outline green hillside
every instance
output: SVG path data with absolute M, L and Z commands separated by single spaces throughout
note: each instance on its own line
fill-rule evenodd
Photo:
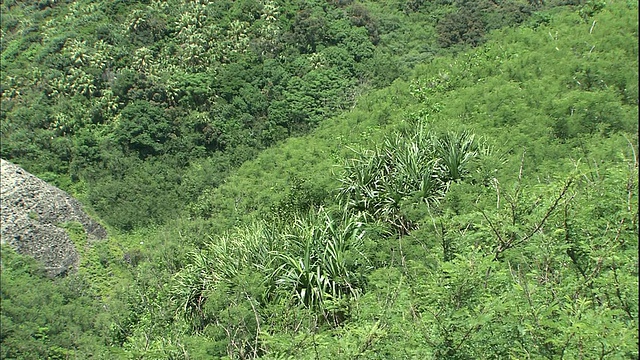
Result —
M 79 1 L 3 2 L 2 7 L 2 156 L 75 195 L 109 230 L 109 240 L 80 248 L 82 262 L 79 273 L 50 281 L 37 263 L 2 246 L 0 358 L 193 359 L 638 359 L 638 6 L 630 1 L 214 1 Z

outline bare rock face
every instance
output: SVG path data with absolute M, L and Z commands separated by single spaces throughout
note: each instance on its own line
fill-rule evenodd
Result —
M 1 158 L 1 216 L 0 239 L 3 244 L 8 244 L 21 254 L 29 255 L 44 263 L 49 276 L 60 276 L 77 269 L 79 258 L 78 253 L 68 234 L 60 225 L 65 223 L 76 222 L 82 225 L 89 241 L 105 239 L 107 235 L 106 230 L 100 225 L 91 219 L 83 212 L 81 204 L 65 192 L 49 184 L 29 173 L 20 167 Z

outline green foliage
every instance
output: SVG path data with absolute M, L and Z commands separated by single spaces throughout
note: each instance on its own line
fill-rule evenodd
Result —
M 15 2 L 2 3 L 2 155 L 85 199 L 108 224 L 110 239 L 101 243 L 88 242 L 76 231 L 82 263 L 76 276 L 47 281 L 35 264 L 2 248 L 2 358 L 86 358 L 367 359 L 638 358 L 638 293 L 637 71 L 637 6 L 628 2 L 451 1 L 311 2 L 197 1 L 165 2 L 59 2 L 41 5 Z M 485 44 L 472 50 L 463 44 Z M 520 28 L 495 29 L 522 23 Z
M 278 292 L 285 288 L 284 294 L 293 292 L 296 298 L 304 305 L 312 308 L 325 307 L 327 302 L 342 300 L 342 298 L 357 297 L 363 284 L 363 275 L 367 270 L 367 260 L 363 250 L 365 233 L 362 224 L 357 217 L 347 217 L 339 221 L 334 220 L 325 210 L 321 209 L 316 213 L 311 211 L 309 219 L 296 219 L 290 233 L 285 235 L 283 247 L 287 252 L 278 251 L 276 255 L 278 264 L 271 275 L 275 282 Z M 340 317 L 346 314 L 333 314 L 337 323 L 341 322 Z
M 134 224 L 162 223 L 167 217 L 153 215 L 151 221 L 122 222 L 117 213 L 135 213 L 140 209 L 102 206 L 110 197 L 96 196 L 107 185 L 93 179 L 124 171 L 113 158 L 120 158 L 127 165 L 136 157 L 149 161 L 160 161 L 174 169 L 177 176 L 187 175 L 190 162 L 213 158 L 226 165 L 224 170 L 216 170 L 216 184 L 241 163 L 255 156 L 257 152 L 288 137 L 307 133 L 329 118 L 352 105 L 357 94 L 369 88 L 387 85 L 417 63 L 440 51 L 435 36 L 435 24 L 446 12 L 442 4 L 428 6 L 429 15 L 417 12 L 408 16 L 398 4 L 337 2 L 328 4 L 283 2 L 207 2 L 200 4 L 174 0 L 167 2 L 124 3 L 96 2 L 58 2 L 40 6 L 23 4 L 3 4 L 2 139 L 2 156 L 37 174 L 52 173 L 75 182 L 83 181 L 92 195 L 88 199 L 106 221 L 121 229 L 131 229 Z M 120 188 L 131 187 L 122 175 L 107 181 Z M 187 197 L 175 202 L 176 208 L 182 208 L 194 199 Z M 212 183 L 202 183 L 193 192 L 201 193 Z M 144 186 L 137 189 L 143 193 L 155 193 Z M 512 5 L 502 4 L 501 12 Z M 410 8 L 428 8 L 424 4 Z M 491 27 L 497 28 L 516 20 Z M 173 191 L 182 185 L 174 183 Z
M 87 239 L 86 233 L 81 223 L 74 221 L 63 223 L 56 226 L 63 228 L 68 233 L 69 237 L 74 244 L 76 248 L 80 248 L 86 245 Z
M 428 206 L 436 206 L 445 195 L 450 182 L 460 180 L 467 171 L 466 166 L 477 154 L 477 145 L 474 141 L 474 136 L 465 132 L 458 134 L 449 133 L 440 138 L 429 133 L 420 122 L 409 134 L 399 135 L 385 140 L 382 147 L 373 150 L 356 153 L 357 157 L 348 161 L 341 179 L 340 197 L 348 208 L 366 213 L 374 218 L 393 225 L 401 233 L 406 233 L 415 226 L 403 213 L 405 207 L 424 203 Z
M 152 105 L 145 101 L 136 101 L 126 106 L 122 111 L 117 126 L 115 134 L 116 141 L 122 145 L 127 155 L 130 151 L 144 159 L 149 156 L 159 154 L 163 151 L 163 146 L 169 137 L 171 129 L 161 109 Z
M 494 2 L 481 0 L 481 1 L 456 0 L 451 2 L 455 5 L 456 10 L 449 12 L 438 21 L 438 40 L 443 47 L 449 47 L 459 44 L 469 44 L 476 45 L 483 42 L 485 33 L 490 30 L 497 29 L 504 27 L 517 25 L 523 22 L 531 15 L 532 9 L 530 5 L 519 1 L 508 1 Z
M 478 154 L 478 150 L 479 146 L 475 140 L 475 136 L 467 132 L 463 132 L 459 134 L 449 133 L 445 134 L 442 138 L 433 140 L 436 149 L 435 151 L 442 164 L 443 181 L 459 181 L 469 172 L 468 168 L 469 164 Z
M 122 210 L 129 216 L 140 209 L 102 206 L 110 198 L 102 196 L 105 183 L 93 180 L 109 174 L 121 174 L 136 157 L 149 161 L 161 159 L 181 176 L 188 171 L 189 163 L 212 157 L 229 166 L 217 171 L 216 184 L 233 168 L 255 155 L 258 151 L 287 137 L 308 132 L 322 121 L 352 104 L 359 79 L 369 77 L 370 71 L 363 64 L 371 58 L 380 34 L 376 24 L 376 15 L 362 5 L 351 5 L 348 10 L 339 5 L 241 2 L 208 3 L 200 5 L 181 1 L 143 3 L 63 2 L 50 7 L 3 4 L 2 156 L 22 165 L 36 174 L 50 172 L 59 176 L 70 176 L 73 182 L 84 181 L 91 194 L 89 200 L 106 221 L 121 229 L 131 229 L 132 225 L 162 222 L 166 217 L 152 216 L 152 221 L 115 222 Z M 108 180 L 117 188 L 131 188 L 120 175 Z M 381 74 L 387 83 L 400 74 Z M 193 199 L 173 202 L 179 208 Z M 196 192 L 201 192 L 209 185 L 201 182 Z
M 136 158 L 118 158 L 116 154 L 111 160 L 111 174 L 98 173 L 103 176 L 90 181 L 91 186 L 88 191 L 88 199 L 99 214 L 104 214 L 104 220 L 119 229 L 127 231 L 156 223 L 168 218 L 171 213 L 175 212 L 177 203 L 180 203 L 181 199 L 173 184 L 178 182 L 179 175 L 175 167 L 168 166 L 159 161 L 152 161 L 144 162 Z
M 103 354 L 108 357 L 109 352 L 105 343 L 100 340 L 101 325 L 94 322 L 96 314 L 102 311 L 98 303 L 93 297 L 88 285 L 82 278 L 72 275 L 64 279 L 51 280 L 46 277 L 44 269 L 32 259 L 15 253 L 12 249 L 2 245 L 2 291 L 1 314 L 2 318 L 1 339 L 2 358 L 42 359 L 42 358 L 61 359 L 71 356 L 104 358 L 97 354 Z
M 362 225 L 355 216 L 336 221 L 323 209 L 311 211 L 308 216 L 295 217 L 291 225 L 282 222 L 275 226 L 259 222 L 249 227 L 239 229 L 206 244 L 205 250 L 192 253 L 192 261 L 178 276 L 174 295 L 182 303 L 181 312 L 190 317 L 197 317 L 207 323 L 204 307 L 210 290 L 218 293 L 218 286 L 224 286 L 227 290 L 236 288 L 239 277 L 255 274 L 261 279 L 263 290 L 252 290 L 251 297 L 263 302 L 273 297 L 296 298 L 299 304 L 315 309 L 326 309 L 326 303 L 346 298 L 357 297 L 363 284 L 362 273 L 367 267 L 367 261 L 362 252 L 364 244 Z

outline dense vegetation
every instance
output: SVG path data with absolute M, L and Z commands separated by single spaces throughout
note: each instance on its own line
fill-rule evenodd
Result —
M 5 1 L 2 5 L 2 156 L 77 196 L 109 228 L 110 240 L 90 246 L 77 230 L 73 235 L 83 257 L 79 273 L 61 279 L 47 280 L 37 263 L 2 247 L 2 359 L 70 358 L 194 359 L 217 358 L 414 358 L 475 359 L 638 358 L 638 10 L 636 2 L 620 1 L 273 1 Z
M 2 2 L 2 154 L 48 180 L 85 198 L 108 223 L 122 231 L 163 222 L 205 189 L 219 186 L 232 169 L 289 136 L 305 134 L 323 120 L 351 107 L 358 93 L 385 86 L 416 64 L 458 44 L 479 43 L 485 30 L 522 22 L 534 7 L 510 1 L 498 6 L 489 1 L 467 2 L 410 3 L 394 2 L 373 3 L 309 1 L 172 1 L 78 1 Z M 454 26 L 458 22 L 456 8 L 471 9 L 470 20 L 484 31 L 463 36 Z

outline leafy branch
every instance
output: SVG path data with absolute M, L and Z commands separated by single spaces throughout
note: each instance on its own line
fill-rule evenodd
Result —
M 534 223 L 534 226 L 528 231 L 518 238 L 515 232 L 511 232 L 510 236 L 505 236 L 497 226 L 490 220 L 488 215 L 481 209 L 481 213 L 489 225 L 499 242 L 493 251 L 494 255 L 494 260 L 499 260 L 505 251 L 527 242 L 537 233 L 541 230 L 545 223 L 561 202 L 566 196 L 568 191 L 573 183 L 573 179 L 570 179 L 565 182 L 561 191 L 555 198 L 552 203 L 547 209 L 541 219 Z M 515 208 L 512 212 L 512 217 L 515 217 L 517 204 L 511 204 Z M 575 195 L 573 195 L 566 201 L 570 201 Z

